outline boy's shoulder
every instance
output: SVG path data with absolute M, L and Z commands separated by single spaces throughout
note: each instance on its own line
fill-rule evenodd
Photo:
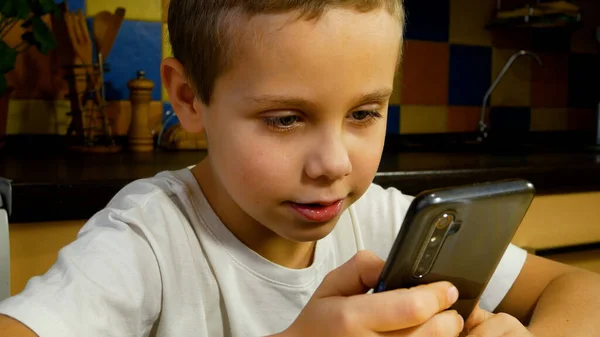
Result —
M 163 201 L 164 198 L 173 199 L 190 188 L 190 179 L 191 173 L 188 168 L 171 171 L 162 171 L 153 176 L 137 179 L 127 184 L 116 193 L 107 204 L 106 208 L 116 209 L 145 208 L 150 204 Z
M 410 195 L 405 194 L 399 189 L 393 186 L 385 187 L 372 182 L 363 195 L 353 204 L 352 209 L 359 215 L 379 218 L 392 216 L 396 218 L 403 219 L 414 197 Z
M 0 303 L 0 313 L 13 317 L 20 321 L 41 336 L 77 336 L 94 335 L 88 322 L 111 322 L 106 325 L 100 324 L 104 335 L 136 335 L 143 331 L 150 331 L 160 315 L 166 323 L 162 329 L 172 329 L 165 335 L 183 335 L 177 330 L 201 326 L 191 323 L 179 328 L 178 324 L 185 312 L 195 310 L 191 305 L 205 301 L 216 288 L 211 280 L 203 253 L 190 220 L 192 210 L 190 192 L 195 180 L 189 170 L 184 169 L 176 171 L 165 171 L 154 176 L 133 181 L 122 188 L 105 207 L 92 216 L 78 233 L 76 240 L 62 248 L 54 265 L 43 275 L 32 278 L 21 293 Z M 94 308 L 113 308 L 102 311 L 100 317 Z M 201 278 L 208 279 L 205 283 L 198 282 Z
M 127 230 L 131 229 L 137 232 L 143 232 L 150 235 L 163 235 L 170 231 L 181 231 L 183 236 L 190 228 L 190 212 L 194 212 L 195 208 L 190 196 L 194 194 L 190 191 L 194 188 L 195 179 L 188 168 L 176 170 L 162 171 L 153 176 L 138 179 L 131 182 L 120 189 L 103 208 L 93 215 L 85 224 L 80 233 L 93 232 L 114 226 L 118 223 L 124 225 Z
M 410 203 L 414 197 L 410 195 L 404 194 L 398 187 L 392 186 L 385 186 L 372 182 L 368 188 L 361 198 L 357 201 L 357 205 L 360 202 L 397 202 L 401 204 Z

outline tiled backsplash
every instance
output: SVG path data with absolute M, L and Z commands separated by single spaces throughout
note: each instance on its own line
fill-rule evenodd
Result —
M 519 58 L 491 96 L 493 121 L 500 124 L 515 123 L 526 129 L 535 131 L 588 129 L 593 126 L 594 109 L 600 98 L 600 44 L 595 40 L 594 30 L 600 23 L 600 0 L 575 1 L 583 10 L 585 27 L 572 33 L 555 32 L 543 33 L 528 31 L 489 31 L 484 28 L 492 12 L 497 0 L 405 0 L 408 21 L 405 36 L 404 61 L 396 79 L 396 88 L 391 101 L 388 133 L 436 133 L 476 131 L 484 93 L 513 52 L 522 48 L 533 50 L 541 56 L 543 66 L 526 57 Z M 169 109 L 168 98 L 160 83 L 159 66 L 161 58 L 170 54 L 166 36 L 165 9 L 167 0 L 67 0 L 69 10 L 81 9 L 88 17 L 91 25 L 93 15 L 102 10 L 114 11 L 119 6 L 126 7 L 126 17 L 111 53 L 106 61 L 110 64 L 110 72 L 106 74 L 107 100 L 123 100 L 128 98 L 127 82 L 134 77 L 138 69 L 146 70 L 147 77 L 156 83 L 153 100 L 163 102 L 165 111 Z M 33 48 L 20 58 L 16 70 L 8 80 L 16 87 L 11 104 L 11 117 L 19 123 L 9 121 L 9 133 L 61 133 L 67 120 L 64 103 L 50 104 L 41 103 L 50 100 L 64 100 L 66 88 L 56 56 L 52 54 L 48 57 L 41 55 Z M 44 131 L 39 122 L 31 129 L 23 118 L 15 118 L 17 114 L 22 115 L 25 108 L 47 106 L 48 129 Z M 524 3 L 526 0 L 511 0 L 512 4 Z M 41 116 L 45 111 L 35 111 Z
M 542 131 L 589 129 L 593 127 L 594 110 L 600 99 L 600 45 L 595 39 L 595 27 L 600 25 L 600 2 L 595 0 L 574 1 L 582 10 L 585 27 L 572 33 L 566 33 L 560 30 L 549 31 L 517 30 L 488 30 L 484 28 L 496 6 L 496 1 L 459 0 L 437 1 L 406 0 L 407 23 L 404 57 L 392 103 L 395 107 L 390 111 L 394 116 L 388 126 L 388 133 L 433 133 L 477 131 L 484 94 L 514 52 L 522 48 L 536 52 L 542 60 L 542 67 L 530 57 L 520 57 L 502 79 L 490 98 L 492 125 L 512 124 L 518 129 Z M 502 1 L 518 7 L 528 1 Z

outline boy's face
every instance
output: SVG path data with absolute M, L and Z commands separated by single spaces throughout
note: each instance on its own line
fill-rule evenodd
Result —
M 232 67 L 216 81 L 212 103 L 207 107 L 196 101 L 195 106 L 201 113 L 209 144 L 209 164 L 215 184 L 236 206 L 226 217 L 247 224 L 253 220 L 279 236 L 295 242 L 314 241 L 326 236 L 333 228 L 341 212 L 360 197 L 370 185 L 378 168 L 385 137 L 388 102 L 392 90 L 397 54 L 401 40 L 401 27 L 397 20 L 383 10 L 369 13 L 359 13 L 351 10 L 333 9 L 316 21 L 294 20 L 293 14 L 261 15 L 252 18 L 238 43 Z M 330 206 L 315 206 L 308 203 L 326 203 Z

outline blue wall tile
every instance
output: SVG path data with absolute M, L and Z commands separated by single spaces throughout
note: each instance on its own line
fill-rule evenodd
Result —
M 180 123 L 179 122 L 178 118 L 173 109 L 171 104 L 167 102 L 166 102 L 164 103 L 163 104 L 163 128 L 167 128 L 178 123 Z
M 55 3 L 61 4 L 60 3 L 66 2 L 68 10 L 73 11 L 82 10 L 85 14 L 85 0 L 67 0 L 65 1 L 61 0 L 55 0 Z
M 569 69 L 568 74 L 568 106 L 578 108 L 594 108 L 600 101 L 600 83 L 598 80 L 600 77 L 600 56 L 593 54 L 570 54 L 568 65 Z
M 407 39 L 445 42 L 449 40 L 449 4 L 450 0 L 433 0 L 429 1 L 419 0 L 404 0 L 406 15 L 406 29 L 405 36 Z
M 106 87 L 106 96 L 107 100 L 117 100 L 128 99 L 129 95 L 129 90 L 127 86 L 128 81 L 136 77 L 137 70 L 144 70 L 147 78 L 154 82 L 154 88 L 152 94 L 152 100 L 161 100 L 161 91 L 160 64 L 162 59 L 161 52 L 162 45 L 161 41 L 162 29 L 160 22 L 149 22 L 124 20 L 112 49 L 106 61 L 109 65 L 110 71 L 106 73 L 105 79 Z
M 482 104 L 483 97 L 491 83 L 491 74 L 492 52 L 491 47 L 459 45 L 450 45 L 450 52 L 449 96 L 449 105 L 473 106 L 477 106 Z
M 388 109 L 388 113 L 386 133 L 389 134 L 399 134 L 400 132 L 400 106 L 398 105 L 389 105 Z

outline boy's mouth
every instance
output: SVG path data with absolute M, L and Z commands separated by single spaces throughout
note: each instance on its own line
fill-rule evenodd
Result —
M 293 209 L 301 216 L 306 220 L 313 222 L 326 222 L 331 220 L 338 216 L 342 209 L 344 201 L 344 199 L 340 199 L 333 201 L 321 201 L 306 203 L 300 203 L 290 202 Z

